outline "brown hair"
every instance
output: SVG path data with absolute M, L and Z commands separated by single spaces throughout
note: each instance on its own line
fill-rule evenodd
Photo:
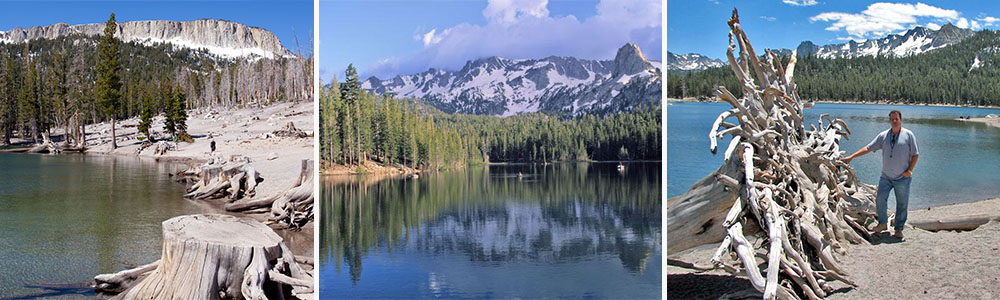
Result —
M 896 110 L 892 110 L 889 114 L 890 118 L 892 114 L 897 114 L 900 119 L 902 119 L 902 116 L 900 111 Z

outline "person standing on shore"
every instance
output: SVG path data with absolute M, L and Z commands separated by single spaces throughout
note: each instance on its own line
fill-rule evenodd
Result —
M 903 239 L 903 230 L 907 217 L 907 210 L 910 186 L 914 169 L 918 159 L 918 150 L 916 137 L 911 131 L 902 127 L 902 120 L 901 111 L 893 110 L 889 114 L 891 128 L 880 133 L 866 146 L 842 160 L 848 164 L 855 158 L 875 151 L 882 150 L 882 169 L 877 190 L 876 205 L 878 224 L 874 231 L 877 233 L 887 229 L 887 201 L 890 191 L 895 190 L 896 208 L 894 230 L 894 236 Z

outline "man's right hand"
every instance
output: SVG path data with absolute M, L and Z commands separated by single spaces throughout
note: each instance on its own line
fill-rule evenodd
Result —
M 849 165 L 851 161 L 853 158 L 851 157 L 848 157 L 840 159 L 844 162 Z

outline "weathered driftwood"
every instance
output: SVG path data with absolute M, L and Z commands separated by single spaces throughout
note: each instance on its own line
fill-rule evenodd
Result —
M 793 77 L 796 58 L 794 51 L 785 67 L 781 65 L 781 58 L 768 50 L 762 59 L 757 55 L 740 25 L 736 10 L 730 21 L 730 44 L 727 54 L 729 65 L 741 84 L 743 98 L 739 99 L 724 87 L 716 89 L 718 97 L 733 107 L 719 115 L 709 133 L 711 152 L 716 153 L 718 138 L 733 136 L 724 153 L 725 162 L 719 169 L 693 185 L 685 194 L 668 200 L 668 256 L 704 244 L 722 242 L 712 259 L 714 266 L 733 272 L 743 272 L 765 299 L 823 298 L 832 290 L 827 282 L 838 281 L 854 286 L 834 256 L 846 252 L 845 243 L 867 243 L 868 227 L 874 226 L 874 187 L 860 182 L 849 165 L 842 162 L 839 141 L 850 133 L 845 121 L 822 115 L 816 124 L 807 124 L 802 111 L 812 106 L 799 99 Z M 735 253 L 740 264 L 729 264 L 724 254 Z M 759 243 L 753 243 L 746 236 L 755 236 Z M 740 49 L 738 59 L 734 53 L 738 44 Z M 765 259 L 767 263 L 759 264 L 757 258 Z
M 258 199 L 251 199 L 230 203 L 225 206 L 226 211 L 257 211 L 263 208 L 269 208 L 265 211 L 270 213 L 269 221 L 291 228 L 298 228 L 310 221 L 314 218 L 312 210 L 314 203 L 313 189 L 314 185 L 313 167 L 313 160 L 303 160 L 300 175 L 288 190 L 271 196 Z
M 279 236 L 266 226 L 253 220 L 218 214 L 177 216 L 163 222 L 163 249 L 162 258 L 156 262 L 142 267 L 113 274 L 98 275 L 95 280 L 100 291 L 124 290 L 113 299 L 281 299 L 286 293 L 301 298 L 311 298 L 313 291 L 313 276 L 304 271 L 295 261 L 294 256 Z
M 183 172 L 180 176 L 193 173 L 198 179 L 192 185 L 187 187 L 185 198 L 197 200 L 225 199 L 230 202 L 253 197 L 256 193 L 255 189 L 260 178 L 260 174 L 245 160 L 233 159 L 229 163 L 212 161 L 196 168 L 200 171 L 192 172 Z
M 993 221 L 1000 221 L 1000 215 L 995 214 L 991 215 L 982 214 L 982 215 L 965 216 L 936 220 L 913 220 L 908 222 L 911 226 L 929 231 L 954 230 L 964 230 L 962 231 L 975 230 L 980 226 Z
M 295 127 L 292 122 L 287 122 L 283 128 L 272 132 L 273 135 L 279 137 L 288 137 L 301 138 L 305 138 L 310 136 L 309 134 Z
M 293 186 L 272 203 L 270 220 L 278 223 L 285 224 L 294 228 L 298 228 L 314 218 L 312 213 L 314 200 L 313 192 L 314 184 L 314 165 L 312 160 L 303 160 L 300 175 Z

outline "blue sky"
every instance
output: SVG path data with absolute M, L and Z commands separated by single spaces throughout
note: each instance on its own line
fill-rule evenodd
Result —
M 676 54 L 698 53 L 723 60 L 728 43 L 728 28 L 726 24 L 734 7 L 738 9 L 742 26 L 756 49 L 771 48 L 781 48 L 794 49 L 800 42 L 808 40 L 818 45 L 845 43 L 850 40 L 862 40 L 883 37 L 892 33 L 901 33 L 918 26 L 936 28 L 949 22 L 963 28 L 978 30 L 1000 28 L 1000 3 L 992 1 L 913 1 L 891 2 L 813 0 L 778 0 L 756 1 L 716 0 L 689 0 L 685 1 L 670 1 L 667 5 L 667 50 Z
M 69 1 L 0 1 L 0 31 L 6 31 L 18 27 L 44 26 L 60 22 L 70 24 L 105 23 L 111 12 L 115 13 L 117 22 L 148 20 L 163 20 L 182 21 L 208 18 L 228 20 L 266 29 L 276 34 L 283 45 L 291 51 L 296 51 L 294 35 L 297 35 L 304 56 L 310 51 L 309 42 L 314 30 L 313 23 L 313 5 L 313 0 L 255 1 Z
M 342 81 L 347 65 L 353 63 L 363 78 L 374 75 L 384 79 L 397 75 L 419 73 L 431 67 L 458 70 L 466 61 L 494 55 L 511 58 L 541 58 L 549 56 L 571 56 L 588 59 L 613 59 L 618 48 L 630 41 L 637 43 L 649 59 L 660 60 L 662 55 L 662 9 L 660 0 L 619 1 L 615 0 L 425 0 L 419 1 L 397 0 L 319 0 L 319 65 L 321 79 L 328 82 L 335 73 Z

